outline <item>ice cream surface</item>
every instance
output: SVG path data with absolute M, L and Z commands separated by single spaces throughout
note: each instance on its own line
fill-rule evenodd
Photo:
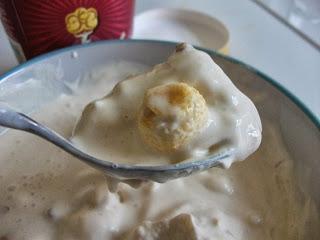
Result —
M 103 98 L 93 101 L 85 108 L 74 132 L 72 140 L 78 147 L 96 157 L 116 163 L 122 163 L 142 165 L 162 165 L 200 159 L 204 158 L 219 151 L 230 149 L 234 151 L 232 156 L 223 162 L 226 167 L 230 166 L 232 162 L 245 159 L 257 149 L 261 141 L 261 123 L 258 112 L 250 99 L 238 90 L 229 78 L 213 60 L 209 55 L 186 44 L 180 44 L 166 62 L 155 66 L 149 71 L 129 78 L 117 84 L 112 91 Z
M 312 226 L 319 230 L 319 217 L 313 201 L 308 195 L 298 189 L 293 173 L 293 162 L 281 135 L 280 125 L 262 111 L 264 123 L 263 141 L 259 149 L 244 162 L 234 164 L 228 169 L 215 168 L 186 178 L 181 178 L 161 184 L 151 182 L 143 184 L 135 189 L 121 182 L 115 192 L 109 191 L 110 183 L 102 173 L 92 168 L 52 145 L 33 135 L 11 130 L 0 137 L 0 240 L 7 240 L 123 240 L 233 240 L 237 239 L 254 240 L 292 240 L 319 239 L 319 231 L 310 233 Z M 63 95 L 33 114 L 33 118 L 55 130 L 66 138 L 71 137 L 74 125 L 85 106 L 95 99 L 103 97 L 106 91 L 110 91 L 116 83 L 132 74 L 144 72 L 146 68 L 135 63 L 120 62 L 106 66 L 101 70 L 95 70 L 87 80 L 82 80 L 80 86 L 70 95 Z M 255 103 L 263 110 L 269 101 L 264 96 L 247 86 L 249 92 Z M 140 111 L 142 105 L 137 105 L 136 110 Z M 131 158 L 129 154 L 125 160 L 129 162 Z M 205 97 L 205 92 L 200 90 L 201 95 Z

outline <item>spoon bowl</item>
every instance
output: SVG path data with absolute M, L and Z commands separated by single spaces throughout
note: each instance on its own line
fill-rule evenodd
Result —
M 51 129 L 37 122 L 24 114 L 17 112 L 12 109 L 5 107 L 0 107 L 0 126 L 25 131 L 36 135 L 52 143 L 80 160 L 103 172 L 107 175 L 122 180 L 129 180 L 133 179 L 142 180 L 148 180 L 162 183 L 175 178 L 185 177 L 194 173 L 214 167 L 223 167 L 222 161 L 232 157 L 232 149 L 226 150 L 207 157 L 203 160 L 188 161 L 188 162 L 176 164 L 159 166 L 139 166 L 135 165 L 119 164 L 96 158 L 80 150 L 69 141 Z

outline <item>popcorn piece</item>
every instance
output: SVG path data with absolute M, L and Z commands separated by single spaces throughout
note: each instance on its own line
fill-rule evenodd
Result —
M 93 33 L 94 29 L 98 26 L 98 15 L 96 9 L 92 8 L 88 8 L 88 9 L 81 7 L 79 7 L 73 12 L 69 14 L 65 17 L 65 22 L 67 31 L 71 34 L 73 34 L 75 38 L 79 38 L 82 44 L 90 42 L 89 35 Z
M 196 89 L 185 83 L 169 83 L 152 88 L 147 91 L 144 98 L 142 106 L 139 113 L 138 120 L 139 130 L 144 141 L 153 147 L 161 151 L 170 151 L 177 150 L 191 140 L 191 139 L 205 124 L 207 120 L 208 110 L 205 100 L 201 94 Z
M 79 8 L 78 8 L 73 12 L 67 15 L 65 19 L 66 27 L 68 31 L 76 36 L 84 32 L 92 31 L 98 24 L 97 13 L 96 9 L 92 8 L 88 8 L 88 9 L 81 7 Z

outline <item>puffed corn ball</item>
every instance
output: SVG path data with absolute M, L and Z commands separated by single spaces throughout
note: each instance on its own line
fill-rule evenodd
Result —
M 162 151 L 173 151 L 177 150 L 189 142 L 196 133 L 205 125 L 207 120 L 208 110 L 205 100 L 198 90 L 191 86 L 185 83 L 170 83 L 154 87 L 146 91 L 138 117 L 138 125 L 141 136 L 146 143 L 156 149 Z

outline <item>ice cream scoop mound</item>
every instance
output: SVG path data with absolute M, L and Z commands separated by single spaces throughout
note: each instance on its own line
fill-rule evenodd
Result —
M 116 163 L 123 163 L 137 165 L 162 165 L 171 164 L 183 161 L 194 161 L 205 158 L 212 154 L 212 149 L 231 148 L 235 150 L 233 156 L 222 164 L 229 166 L 233 161 L 245 159 L 258 148 L 261 140 L 261 124 L 258 112 L 251 100 L 237 89 L 228 77 L 209 55 L 202 51 L 194 49 L 190 44 L 179 44 L 174 52 L 164 63 L 156 65 L 149 71 L 126 79 L 118 83 L 112 92 L 103 98 L 92 102 L 85 108 L 73 134 L 72 140 L 79 148 L 100 159 L 104 159 Z

